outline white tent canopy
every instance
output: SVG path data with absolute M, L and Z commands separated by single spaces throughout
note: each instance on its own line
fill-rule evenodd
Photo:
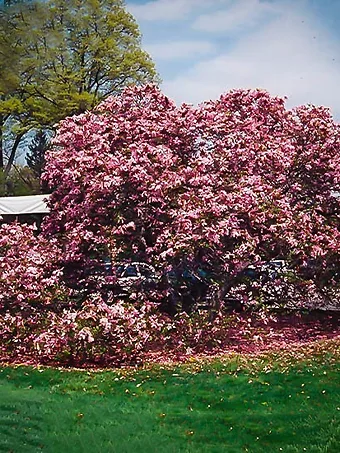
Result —
M 34 214 L 40 214 L 49 213 L 50 211 L 47 206 L 48 194 L 41 195 L 22 196 L 10 197 L 0 197 L 0 215 L 11 215 Z

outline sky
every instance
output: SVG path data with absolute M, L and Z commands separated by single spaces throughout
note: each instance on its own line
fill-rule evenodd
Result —
M 340 122 L 340 0 L 126 0 L 127 9 L 136 18 L 143 36 L 141 45 L 152 57 L 162 80 L 162 90 L 178 103 L 186 102 L 194 104 L 219 97 L 224 91 L 240 88 L 264 88 L 273 95 L 287 96 L 287 108 L 303 104 L 323 105 L 330 108 L 336 120 Z

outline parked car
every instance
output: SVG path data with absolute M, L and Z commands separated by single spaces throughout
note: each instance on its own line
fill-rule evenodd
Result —
M 250 265 L 242 271 L 240 272 L 239 277 L 241 278 L 245 277 L 251 280 L 275 280 L 280 274 L 288 269 L 286 261 L 277 259 L 278 260 L 271 260 L 267 262 L 259 264 L 254 264 Z
M 128 263 L 120 263 L 113 266 L 113 281 L 111 288 L 113 291 L 115 297 L 127 297 L 134 292 L 143 291 L 149 291 L 156 288 L 160 282 L 161 277 L 151 265 L 141 262 L 132 262 Z
M 115 298 L 125 298 L 135 292 L 144 292 L 149 291 L 157 287 L 161 280 L 161 277 L 152 266 L 146 263 L 140 262 L 120 263 L 113 265 L 109 259 L 104 259 L 100 261 L 94 261 L 84 267 L 83 263 L 68 263 L 64 272 L 66 283 L 74 292 L 74 298 L 80 302 L 86 299 L 88 295 L 94 292 L 100 292 L 106 302 L 112 303 Z

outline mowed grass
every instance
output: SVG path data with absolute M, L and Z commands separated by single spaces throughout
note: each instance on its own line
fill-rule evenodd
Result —
M 140 370 L 100 371 L 70 371 L 50 368 L 12 367 L 0 367 L 0 452 L 68 452 L 118 452 L 148 453 L 153 452 L 305 452 L 340 452 L 340 395 L 339 340 L 333 340 L 310 352 L 299 352 L 271 354 L 254 358 L 235 355 L 210 362 L 194 361 L 186 365 L 154 366 Z

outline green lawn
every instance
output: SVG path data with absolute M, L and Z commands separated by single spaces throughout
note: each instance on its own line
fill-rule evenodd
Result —
M 122 452 L 146 453 L 153 452 L 245 452 L 340 452 L 340 395 L 339 342 L 335 342 L 316 355 L 280 354 L 253 359 L 237 356 L 209 363 L 193 362 L 188 365 L 168 367 L 154 366 L 144 370 L 95 372 L 58 370 L 49 368 L 11 367 L 0 368 L 0 452 L 40 452 L 87 452 L 91 453 Z

